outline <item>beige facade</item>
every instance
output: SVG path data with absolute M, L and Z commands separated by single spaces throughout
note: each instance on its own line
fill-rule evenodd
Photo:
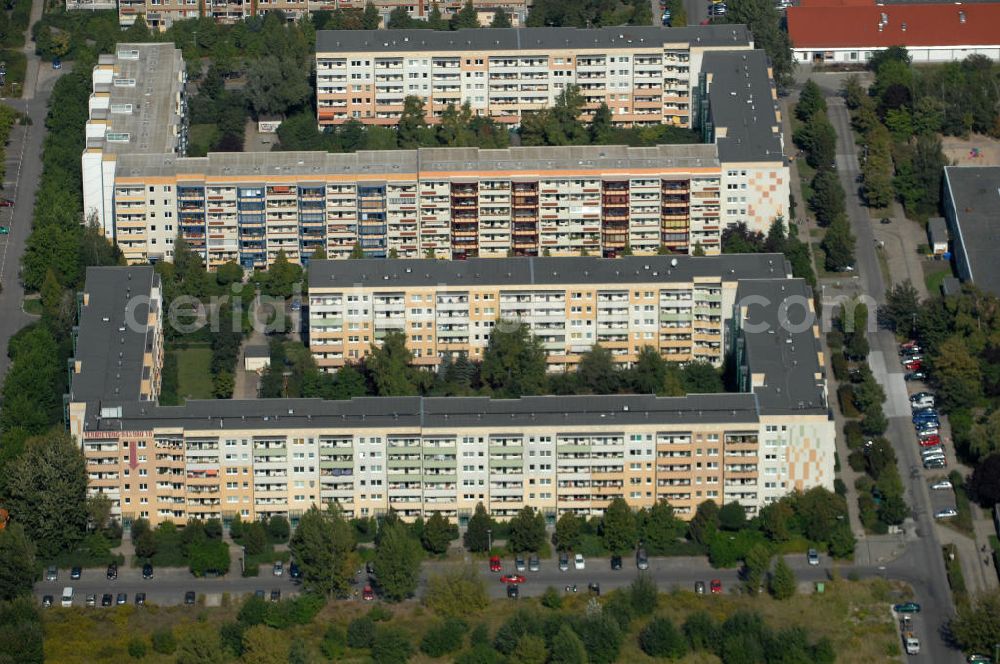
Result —
M 731 318 L 738 280 L 754 269 L 767 275 L 765 267 L 756 264 L 737 275 L 704 276 L 676 268 L 679 260 L 664 256 L 621 257 L 608 264 L 610 259 L 496 259 L 496 266 L 484 259 L 467 261 L 449 282 L 438 281 L 440 274 L 423 260 L 391 262 L 380 269 L 375 261 L 313 262 L 310 267 L 309 308 L 309 347 L 320 368 L 329 370 L 360 361 L 391 331 L 404 332 L 416 364 L 435 367 L 443 356 L 464 355 L 475 362 L 481 360 L 494 326 L 519 321 L 527 324 L 546 352 L 550 370 L 561 371 L 573 367 L 581 355 L 597 344 L 610 349 L 617 363 L 631 365 L 645 346 L 652 347 L 670 362 L 704 361 L 718 365 L 723 361 L 725 323 Z M 527 263 L 538 283 L 521 283 Z M 719 265 L 729 264 L 725 257 L 719 257 Z M 684 257 L 685 265 L 698 260 Z
M 743 26 L 732 32 L 707 26 L 700 28 L 665 28 L 637 27 L 582 30 L 570 28 L 528 28 L 500 31 L 485 29 L 436 34 L 418 30 L 390 30 L 368 35 L 353 35 L 348 31 L 318 32 L 316 62 L 317 116 L 321 128 L 355 119 L 368 124 L 396 125 L 402 112 L 407 95 L 423 99 L 427 121 L 435 123 L 448 106 L 468 104 L 474 112 L 507 124 L 519 124 L 523 113 L 549 108 L 569 85 L 577 86 L 583 98 L 585 118 L 603 103 L 608 104 L 615 124 L 634 126 L 664 124 L 692 127 L 692 88 L 697 86 L 702 54 L 713 50 L 754 48 Z

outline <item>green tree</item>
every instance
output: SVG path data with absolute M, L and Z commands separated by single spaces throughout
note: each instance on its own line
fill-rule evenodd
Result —
M 586 387 L 591 392 L 595 394 L 612 394 L 618 392 L 621 382 L 620 377 L 615 365 L 614 359 L 610 350 L 602 346 L 595 344 L 590 350 L 582 354 L 576 371 L 579 384 Z
M 545 353 L 538 339 L 530 334 L 527 324 L 499 321 L 497 325 L 492 329 L 487 347 L 484 352 L 481 368 L 482 381 L 493 391 L 494 396 L 501 398 L 512 398 L 543 393 L 546 380 L 546 364 Z
M 845 195 L 836 172 L 832 170 L 824 169 L 817 172 L 812 182 L 813 195 L 810 199 L 810 206 L 816 216 L 817 222 L 823 226 L 830 226 L 834 221 L 842 218 L 845 213 Z
M 425 523 L 421 535 L 421 542 L 427 552 L 439 555 L 446 553 L 451 541 L 458 537 L 457 527 L 439 512 L 434 512 Z
M 375 565 L 377 571 L 379 584 L 387 598 L 393 601 L 399 601 L 413 595 L 416 589 L 419 578 L 419 568 L 422 556 L 420 544 L 411 534 L 409 529 L 405 524 L 398 523 L 383 527 L 381 531 L 381 540 L 376 548 Z
M 607 104 L 602 102 L 594 112 L 588 130 L 591 144 L 605 144 L 609 143 L 614 135 L 614 131 L 612 114 Z
M 526 506 L 521 510 L 510 520 L 509 525 L 508 547 L 515 553 L 528 552 L 537 552 L 542 548 L 545 538 L 545 520 L 542 514 L 530 506 Z
M 493 522 L 481 502 L 476 505 L 474 512 L 467 525 L 466 531 L 463 537 L 463 542 L 466 548 L 472 553 L 489 551 L 489 532 L 493 526 Z
M 283 544 L 287 542 L 290 534 L 290 525 L 288 519 L 282 515 L 272 515 L 267 523 L 267 531 L 270 542 Z
M 372 2 L 367 2 L 361 20 L 361 27 L 365 30 L 378 30 L 381 20 L 377 7 Z
M 584 645 L 580 638 L 570 626 L 564 623 L 552 639 L 549 654 L 549 664 L 588 664 L 588 655 Z
M 695 515 L 689 523 L 689 534 L 692 539 L 702 545 L 707 545 L 719 528 L 719 508 L 718 504 L 711 500 L 706 500 L 698 505 Z
M 720 630 L 718 625 L 709 613 L 703 610 L 699 610 L 689 615 L 683 625 L 683 631 L 693 651 L 713 650 L 717 648 Z
M 751 595 L 756 595 L 762 589 L 764 580 L 769 568 L 772 554 L 769 546 L 765 544 L 758 544 L 751 547 L 747 552 L 744 561 L 743 577 L 745 590 Z
M 296 59 L 289 57 L 266 56 L 250 62 L 247 71 L 247 80 L 244 92 L 252 110 L 257 117 L 290 114 L 304 106 L 310 97 L 309 68 L 303 68 Z
M 518 641 L 511 658 L 512 664 L 544 664 L 548 658 L 548 650 L 544 638 L 531 634 L 525 634 Z
M 721 375 L 717 369 L 707 362 L 701 361 L 688 362 L 683 368 L 681 376 L 684 393 L 699 394 L 712 394 L 724 391 Z
M 979 594 L 970 602 L 959 603 L 957 614 L 949 623 L 949 630 L 959 647 L 966 652 L 992 652 L 994 645 L 1000 641 L 1000 590 L 993 589 Z
M 947 407 L 965 407 L 978 403 L 982 397 L 982 370 L 979 362 L 970 351 L 966 340 L 959 335 L 954 335 L 945 340 L 931 357 L 931 376 L 938 389 L 938 395 L 942 404 Z
M 630 506 L 622 497 L 618 496 L 613 499 L 606 510 L 601 523 L 600 531 L 605 547 L 613 553 L 620 554 L 632 550 L 635 546 L 637 538 L 637 532 L 635 516 Z
M 414 652 L 409 633 L 401 628 L 390 625 L 379 625 L 375 631 L 375 638 L 372 647 L 372 659 L 375 664 L 397 664 L 408 661 Z
M 230 565 L 229 546 L 223 542 L 218 540 L 205 540 L 192 545 L 188 550 L 189 569 L 195 577 L 204 576 L 206 572 L 216 572 L 223 574 L 228 572 Z
M 386 333 L 380 346 L 373 345 L 370 353 L 365 360 L 365 366 L 370 371 L 379 396 L 404 396 L 417 394 L 417 388 L 412 379 L 412 371 L 410 366 L 412 361 L 412 354 L 406 346 L 406 337 L 404 332 L 392 330 Z
M 426 121 L 426 113 L 423 101 L 421 97 L 411 95 L 404 98 L 404 107 L 397 126 L 397 139 L 399 148 L 408 149 L 419 147 L 425 143 L 429 130 Z
M 450 21 L 450 28 L 454 30 L 476 28 L 480 28 L 478 14 L 473 5 L 472 0 L 466 0 L 459 11 L 455 12 Z
M 427 590 L 423 597 L 424 603 L 438 614 L 448 617 L 459 618 L 468 617 L 482 611 L 490 603 L 485 584 L 473 566 L 462 566 L 431 576 L 428 582 Z
M 662 357 L 654 346 L 642 346 L 638 358 L 629 375 L 629 381 L 634 392 L 642 394 L 659 394 L 663 392 L 667 373 L 666 364 Z
M 461 648 L 468 626 L 465 621 L 458 618 L 449 618 L 429 628 L 425 633 L 420 643 L 420 650 L 431 657 L 441 657 L 454 652 Z
M 176 653 L 176 664 L 221 664 L 228 661 L 224 651 L 217 631 L 210 629 L 192 629 L 184 632 L 179 641 Z
M 806 82 L 800 92 L 799 99 L 796 105 L 795 110 L 796 117 L 802 122 L 806 122 L 816 113 L 821 111 L 826 112 L 827 106 L 821 90 L 817 84 L 810 78 Z
M 685 656 L 687 652 L 687 644 L 683 635 L 669 618 L 658 617 L 652 619 L 639 634 L 639 644 L 644 653 L 652 657 L 659 657 L 671 659 L 679 659 Z
M 243 639 L 244 654 L 241 660 L 247 664 L 287 664 L 290 645 L 289 637 L 282 631 L 262 625 L 255 625 L 245 631 Z
M 333 505 L 323 512 L 314 505 L 303 514 L 290 543 L 290 549 L 301 570 L 304 590 L 330 596 L 348 596 L 355 566 L 355 542 L 353 530 L 344 518 L 339 508 Z
M 719 525 L 723 530 L 734 531 L 738 531 L 742 529 L 746 526 L 746 513 L 744 508 L 738 501 L 732 501 L 722 506 L 719 511 Z
M 353 648 L 370 648 L 374 642 L 375 636 L 375 624 L 371 617 L 365 616 L 361 616 L 351 621 L 348 626 L 347 633 L 347 645 Z
M 850 230 L 847 222 L 841 217 L 829 226 L 820 247 L 825 251 L 825 268 L 829 271 L 841 271 L 855 263 L 855 257 L 854 253 L 855 239 Z
M 86 505 L 87 476 L 83 454 L 67 432 L 55 430 L 45 435 L 28 440 L 23 454 L 7 466 L 5 479 L 6 495 L 4 505 L 24 529 L 24 533 L 35 546 L 39 556 L 46 559 L 73 550 L 85 535 L 88 517 Z
M 582 533 L 582 519 L 571 512 L 565 512 L 557 519 L 553 541 L 558 551 L 571 551 L 577 548 L 579 545 Z
M 666 499 L 661 499 L 650 508 L 644 521 L 641 534 L 643 543 L 649 555 L 662 555 L 669 552 L 670 548 L 677 542 L 686 529 L 686 524 L 674 514 L 673 508 Z
M 36 575 L 35 565 L 34 547 L 26 536 L 24 529 L 20 523 L 14 522 L 8 524 L 6 528 L 0 531 L 0 600 L 7 602 L 23 595 L 30 595 Z
M 795 64 L 791 50 L 791 44 L 788 33 L 782 26 L 782 15 L 770 0 L 730 0 L 725 20 L 729 23 L 746 25 L 753 35 L 755 46 L 765 51 L 772 67 L 775 80 L 780 90 L 791 84 L 791 79 Z
M 654 580 L 648 573 L 640 573 L 632 582 L 628 587 L 626 593 L 630 609 L 635 615 L 642 616 L 651 615 L 656 609 L 658 602 L 658 589 Z
M 898 332 L 906 333 L 914 331 L 917 315 L 920 309 L 919 295 L 909 279 L 902 282 L 894 284 L 886 295 L 885 313 L 893 328 Z
M 490 27 L 495 28 L 512 28 L 510 17 L 502 7 L 497 7 L 494 14 Z

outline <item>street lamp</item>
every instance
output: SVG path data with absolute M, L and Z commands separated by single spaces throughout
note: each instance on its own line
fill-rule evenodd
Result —
M 488 528 L 487 530 L 488 542 L 488 551 L 492 551 L 492 530 Z

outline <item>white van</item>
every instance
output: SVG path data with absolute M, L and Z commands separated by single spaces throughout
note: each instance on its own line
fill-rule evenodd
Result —
M 72 607 L 73 597 L 74 591 L 72 587 L 65 587 L 62 592 L 61 601 L 61 606 L 66 607 Z
M 911 401 L 911 409 L 915 411 L 920 409 L 927 408 L 933 408 L 935 404 L 935 400 L 933 396 L 925 396 L 915 401 Z

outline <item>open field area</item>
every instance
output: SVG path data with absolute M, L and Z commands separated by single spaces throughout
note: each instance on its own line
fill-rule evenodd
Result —
M 961 166 L 995 166 L 1000 165 L 1000 140 L 994 139 L 984 135 L 974 134 L 966 139 L 950 136 L 942 137 L 942 151 L 950 164 Z
M 178 394 L 182 399 L 212 399 L 212 379 L 210 371 L 212 353 L 210 348 L 194 346 L 187 349 L 172 351 L 177 356 L 179 385 Z
M 736 595 L 700 596 L 688 591 L 661 592 L 655 616 L 669 617 L 678 627 L 694 612 L 705 609 L 719 624 L 740 609 L 755 611 L 774 630 L 796 627 L 804 629 L 811 642 L 825 637 L 831 640 L 838 662 L 855 663 L 885 662 L 901 653 L 887 604 L 904 596 L 899 587 L 883 581 L 855 582 L 840 580 L 827 583 L 824 594 L 799 594 L 786 601 Z M 224 597 L 222 607 L 184 606 L 165 608 L 152 606 L 138 607 L 51 609 L 45 610 L 45 660 L 68 663 L 117 662 L 130 660 L 129 643 L 137 638 L 146 645 L 143 662 L 175 662 L 175 655 L 154 652 L 149 635 L 171 627 L 179 648 L 197 632 L 217 634 L 223 625 L 234 623 L 238 612 L 237 600 Z M 319 649 L 331 625 L 346 629 L 349 622 L 377 606 L 392 612 L 391 620 L 380 623 L 405 630 L 416 652 L 409 661 L 417 663 L 452 661 L 457 653 L 435 659 L 416 650 L 422 635 L 440 620 L 433 611 L 414 601 L 388 605 L 344 601 L 329 604 L 308 624 L 278 629 L 264 628 L 273 642 L 288 644 L 303 641 L 309 662 L 330 661 Z M 555 614 L 557 610 L 542 607 L 536 599 L 495 600 L 480 612 L 464 616 L 469 627 L 462 650 L 471 648 L 470 637 L 480 625 L 486 625 L 491 643 L 498 630 L 519 608 L 538 612 L 539 620 Z M 649 621 L 649 617 L 634 617 L 626 634 L 616 661 L 634 663 L 661 661 L 646 656 L 638 646 L 638 634 Z M 588 595 L 584 592 L 565 598 L 559 616 L 570 621 L 585 614 Z M 368 649 L 343 647 L 333 661 L 370 662 Z M 689 664 L 719 662 L 719 658 L 707 652 L 691 652 L 677 661 Z M 604 594 L 601 604 L 613 601 L 613 594 Z

